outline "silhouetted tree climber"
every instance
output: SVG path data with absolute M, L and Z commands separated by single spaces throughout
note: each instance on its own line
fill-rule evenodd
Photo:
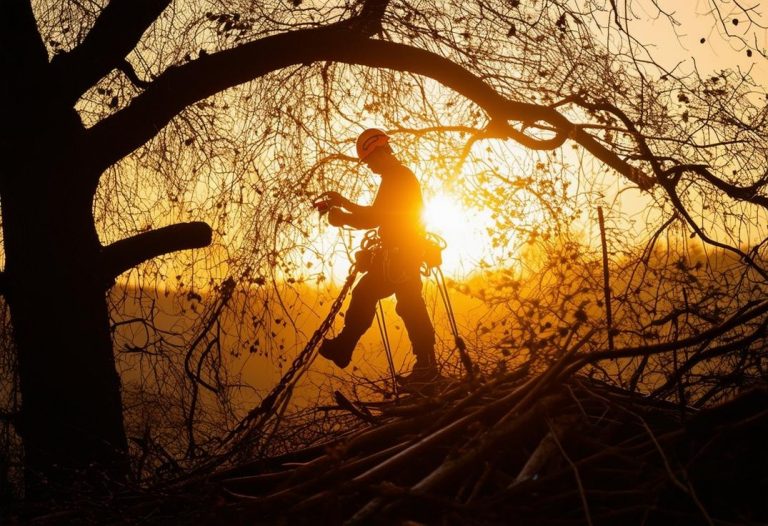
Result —
M 372 252 L 368 266 L 359 270 L 366 272 L 353 290 L 343 329 L 336 338 L 323 340 L 319 353 L 343 369 L 349 364 L 356 344 L 372 323 L 378 301 L 395 293 L 397 300 L 396 312 L 403 320 L 417 360 L 411 373 L 405 380 L 409 382 L 427 382 L 438 377 L 434 351 L 435 335 L 422 294 L 420 267 L 424 257 L 425 233 L 422 215 L 424 205 L 420 185 L 414 173 L 395 157 L 389 144 L 389 137 L 380 129 L 367 129 L 359 136 L 357 142 L 357 156 L 375 173 L 381 175 L 381 183 L 372 206 L 363 206 L 352 202 L 336 192 L 327 192 L 322 196 L 329 207 L 328 222 L 335 226 L 350 226 L 356 229 L 377 229 L 381 245 Z

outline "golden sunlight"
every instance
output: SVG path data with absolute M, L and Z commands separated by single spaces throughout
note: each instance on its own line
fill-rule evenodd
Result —
M 494 251 L 486 231 L 492 224 L 490 213 L 469 209 L 462 204 L 459 198 L 447 193 L 439 193 L 426 200 L 423 218 L 428 231 L 440 236 L 449 244 L 443 254 L 443 269 L 445 273 L 457 278 L 465 277 L 478 267 L 481 261 L 492 259 Z
M 489 211 L 484 211 L 466 207 L 458 196 L 447 192 L 441 192 L 431 196 L 427 193 L 425 197 L 425 208 L 422 218 L 428 231 L 438 235 L 446 241 L 448 247 L 442 252 L 443 260 L 442 269 L 445 274 L 455 279 L 466 279 L 481 266 L 494 266 L 500 255 L 501 249 L 494 249 L 487 230 L 494 227 L 494 222 Z M 311 252 L 302 256 L 304 265 L 315 256 L 319 256 L 324 262 L 321 269 L 313 267 L 335 283 L 342 283 L 347 275 L 354 253 L 358 250 L 365 231 L 346 228 L 339 229 L 326 224 L 326 220 L 323 216 L 318 221 L 313 239 Z

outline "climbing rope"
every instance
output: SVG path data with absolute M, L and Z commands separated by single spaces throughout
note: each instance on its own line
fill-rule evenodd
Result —
M 466 345 L 459 333 L 454 312 L 443 273 L 441 268 L 442 262 L 442 251 L 447 248 L 447 242 L 440 236 L 434 233 L 428 232 L 426 235 L 426 241 L 424 259 L 421 270 L 422 274 L 427 278 L 431 276 L 435 278 L 441 298 L 445 307 L 450 327 L 456 347 L 459 352 L 460 358 L 470 380 L 474 379 L 474 367 L 467 351 Z
M 436 279 L 441 297 L 444 304 L 456 347 L 458 349 L 460 358 L 470 380 L 474 379 L 474 367 L 467 351 L 466 345 L 459 333 L 456 321 L 444 275 L 439 265 L 432 268 L 432 273 Z
M 356 260 L 352 266 L 339 294 L 334 301 L 328 314 L 278 383 L 259 405 L 252 409 L 223 440 L 222 444 L 227 443 L 245 431 L 260 429 L 276 407 L 285 407 L 293 391 L 293 387 L 312 362 L 316 348 L 330 329 L 357 277 L 358 273 L 367 271 L 375 250 L 381 246 L 375 229 L 367 232 L 361 243 L 361 250 L 355 254 Z M 454 340 L 462 362 L 470 379 L 474 377 L 474 369 L 465 344 L 459 333 L 444 276 L 440 267 L 441 261 L 440 252 L 448 245 L 443 239 L 433 234 L 429 234 L 427 251 L 425 264 L 426 276 L 431 272 L 437 281 L 441 297 L 445 306 Z M 397 396 L 396 376 L 382 307 L 380 301 L 376 314 L 392 378 L 394 395 Z
M 260 404 L 250 411 L 224 439 L 224 443 L 228 442 L 246 429 L 260 429 L 266 420 L 271 416 L 273 408 L 286 404 L 293 390 L 293 386 L 304 373 L 314 357 L 314 352 L 317 346 L 333 325 L 333 321 L 340 311 L 346 297 L 353 285 L 358 274 L 357 264 L 353 264 L 339 294 L 334 301 L 328 314 L 321 324 L 308 341 L 304 348 L 294 360 L 290 367 L 270 393 L 262 400 Z

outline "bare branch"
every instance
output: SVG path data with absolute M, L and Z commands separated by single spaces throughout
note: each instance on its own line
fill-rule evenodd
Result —
M 154 81 L 150 87 L 127 107 L 91 128 L 88 134 L 95 152 L 102 152 L 98 168 L 105 168 L 127 155 L 150 139 L 177 114 L 189 105 L 225 89 L 289 66 L 320 61 L 333 61 L 395 70 L 429 77 L 458 92 L 482 107 L 496 123 L 504 124 L 511 120 L 531 124 L 543 120 L 558 130 L 554 138 L 541 140 L 505 125 L 508 135 L 525 146 L 540 149 L 557 147 L 569 136 L 597 158 L 623 175 L 642 189 L 650 189 L 656 181 L 602 145 L 586 132 L 578 128 L 561 114 L 550 107 L 508 99 L 464 67 L 434 53 L 406 45 L 371 39 L 349 29 L 349 24 L 338 24 L 317 29 L 295 31 L 268 37 L 225 51 L 205 56 L 189 64 L 168 70 Z
M 100 14 L 93 27 L 80 45 L 71 51 L 57 56 L 51 62 L 57 92 L 67 104 L 74 104 L 80 96 L 96 82 L 112 70 L 121 66 L 125 58 L 136 45 L 146 30 L 170 3 L 170 0 L 112 0 Z
M 150 83 L 139 78 L 135 70 L 131 64 L 126 60 L 124 59 L 115 66 L 137 87 L 143 89 L 147 88 L 150 84 Z
M 595 351 L 577 357 L 573 360 L 573 364 L 563 376 L 569 376 L 585 365 L 607 359 L 626 358 L 664 353 L 697 345 L 713 340 L 742 325 L 763 315 L 768 312 L 768 302 L 763 302 L 757 305 L 751 304 L 742 309 L 719 325 L 708 329 L 691 337 L 663 343 L 618 349 L 612 352 L 607 350 Z
M 209 225 L 203 222 L 189 222 L 176 224 L 142 233 L 113 243 L 105 247 L 103 251 L 102 267 L 105 276 L 110 280 L 129 269 L 152 258 L 177 251 L 208 246 L 211 242 L 212 236 L 212 231 Z
M 740 351 L 750 346 L 756 341 L 762 340 L 765 336 L 768 325 L 768 320 L 763 320 L 755 329 L 744 337 L 710 349 L 697 351 L 688 358 L 682 365 L 672 372 L 663 385 L 655 389 L 651 395 L 656 396 L 667 393 L 690 371 L 699 363 L 716 358 L 735 351 Z

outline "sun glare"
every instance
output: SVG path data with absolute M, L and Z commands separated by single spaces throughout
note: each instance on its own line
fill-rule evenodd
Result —
M 489 212 L 470 209 L 464 206 L 459 197 L 446 193 L 439 193 L 425 199 L 425 206 L 423 218 L 427 231 L 438 235 L 446 241 L 448 247 L 442 252 L 443 260 L 442 269 L 445 274 L 455 279 L 462 279 L 467 277 L 483 263 L 491 265 L 498 257 L 497 251 L 492 248 L 487 229 L 493 227 L 493 221 Z M 365 231 L 345 229 L 341 231 L 335 228 L 323 225 L 325 218 L 320 218 L 318 222 L 316 235 L 313 242 L 316 254 L 322 254 L 326 265 L 323 272 L 336 283 L 342 282 L 346 277 L 350 264 L 350 256 L 358 250 Z
M 449 194 L 440 193 L 427 200 L 423 217 L 427 230 L 440 236 L 449 244 L 443 253 L 443 271 L 455 277 L 464 277 L 475 269 L 480 262 L 485 258 L 492 255 L 492 251 L 488 237 L 485 231 L 486 227 L 490 226 L 490 216 L 486 213 L 470 210 L 463 206 L 458 198 Z

